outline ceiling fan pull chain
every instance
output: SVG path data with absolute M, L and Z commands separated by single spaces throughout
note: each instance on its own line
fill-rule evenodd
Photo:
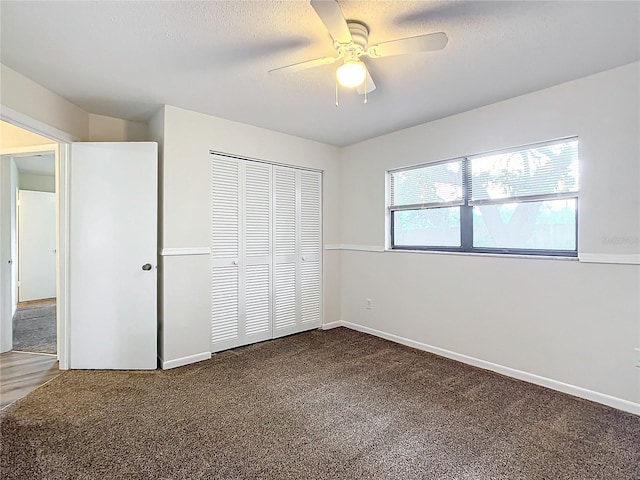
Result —
M 368 91 L 367 84 L 368 71 L 366 77 L 365 75 L 364 86 L 364 104 L 367 104 L 368 100 L 367 94 L 368 95 L 367 89 Z
M 336 77 L 335 86 L 335 104 L 337 108 L 339 105 L 338 88 L 338 82 Z

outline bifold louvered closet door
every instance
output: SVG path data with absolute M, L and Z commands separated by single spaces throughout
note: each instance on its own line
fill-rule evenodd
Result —
M 212 352 L 222 350 L 319 327 L 321 323 L 321 173 L 251 161 L 213 155 L 212 163 L 212 242 L 211 247 L 212 281 Z
M 274 259 L 274 277 L 275 293 L 274 316 L 274 338 L 321 326 L 321 260 L 320 256 L 321 236 L 321 178 L 319 173 L 273 166 L 274 186 L 275 252 Z

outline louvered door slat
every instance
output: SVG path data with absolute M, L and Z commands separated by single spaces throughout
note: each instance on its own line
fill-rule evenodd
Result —
M 212 258 L 237 257 L 239 240 L 238 235 L 239 209 L 238 187 L 239 183 L 238 172 L 238 164 L 237 160 L 214 158 L 212 162 L 212 190 L 211 194 L 212 204 L 212 233 L 211 254 Z
M 244 255 L 248 257 L 264 257 L 267 261 L 270 254 L 270 225 L 271 169 L 270 165 L 253 162 L 245 162 L 245 191 L 244 198 L 245 204 Z
M 298 226 L 297 211 L 298 207 L 296 170 L 290 168 L 274 166 L 273 170 L 274 180 L 274 235 L 275 239 L 274 250 L 274 318 L 273 333 L 275 337 L 288 334 L 294 332 L 299 321 L 298 307 L 299 297 L 297 290 L 298 278 L 298 253 L 297 232 Z
M 296 255 L 296 233 L 295 229 L 296 221 L 296 192 L 295 171 L 291 169 L 287 169 L 275 167 L 274 172 L 275 204 L 275 256 Z
M 226 267 L 212 267 L 212 305 L 211 340 L 213 344 L 229 341 L 238 337 L 238 269 L 235 265 Z
M 271 338 L 271 221 L 271 182 L 272 166 L 267 164 L 248 161 L 244 162 L 243 211 L 243 229 L 242 248 L 243 256 L 241 260 L 242 266 L 242 274 L 241 283 L 243 290 L 243 315 L 241 322 L 244 328 L 244 344 Z
M 320 325 L 321 321 L 320 313 L 321 311 L 321 303 L 320 266 L 319 262 L 314 261 L 312 262 L 303 262 L 301 266 L 301 323 L 306 324 L 312 323 Z
M 237 160 L 214 157 L 212 161 L 211 194 L 211 273 L 212 277 L 211 290 L 211 340 L 212 352 L 236 346 L 240 337 L 239 312 L 239 269 L 237 262 L 239 251 L 239 223 L 240 219 L 239 186 L 239 164 Z
M 255 335 L 270 331 L 270 304 L 269 300 L 270 270 L 270 265 L 252 265 L 246 267 L 246 277 L 244 285 L 246 290 L 245 297 L 245 332 L 247 336 Z
M 300 178 L 301 200 L 301 217 L 300 221 L 301 227 L 301 254 L 304 255 L 320 254 L 321 232 L 321 178 L 319 174 L 312 172 L 301 172 Z
M 275 266 L 275 326 L 276 330 L 296 325 L 297 321 L 296 308 L 296 267 L 295 263 L 290 263 L 286 264 L 279 264 Z
M 301 199 L 300 216 L 300 241 L 301 245 L 300 286 L 300 310 L 302 329 L 321 325 L 322 321 L 321 288 L 321 199 L 321 177 L 320 173 L 301 171 L 300 176 Z

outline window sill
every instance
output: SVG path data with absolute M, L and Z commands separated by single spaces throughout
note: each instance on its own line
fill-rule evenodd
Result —
M 410 249 L 395 249 L 385 248 L 384 252 L 395 253 L 427 254 L 442 255 L 467 256 L 488 257 L 504 258 L 527 259 L 555 260 L 566 261 L 579 261 L 578 257 L 543 255 L 511 254 L 478 252 L 457 252 L 449 251 L 427 250 L 418 249 L 414 250 Z

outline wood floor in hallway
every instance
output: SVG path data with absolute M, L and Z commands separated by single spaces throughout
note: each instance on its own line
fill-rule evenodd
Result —
M 56 355 L 39 354 L 19 352 L 12 351 L 0 354 L 0 409 L 3 409 L 17 400 L 25 396 L 33 390 L 59 375 L 61 372 L 58 368 L 58 361 Z

